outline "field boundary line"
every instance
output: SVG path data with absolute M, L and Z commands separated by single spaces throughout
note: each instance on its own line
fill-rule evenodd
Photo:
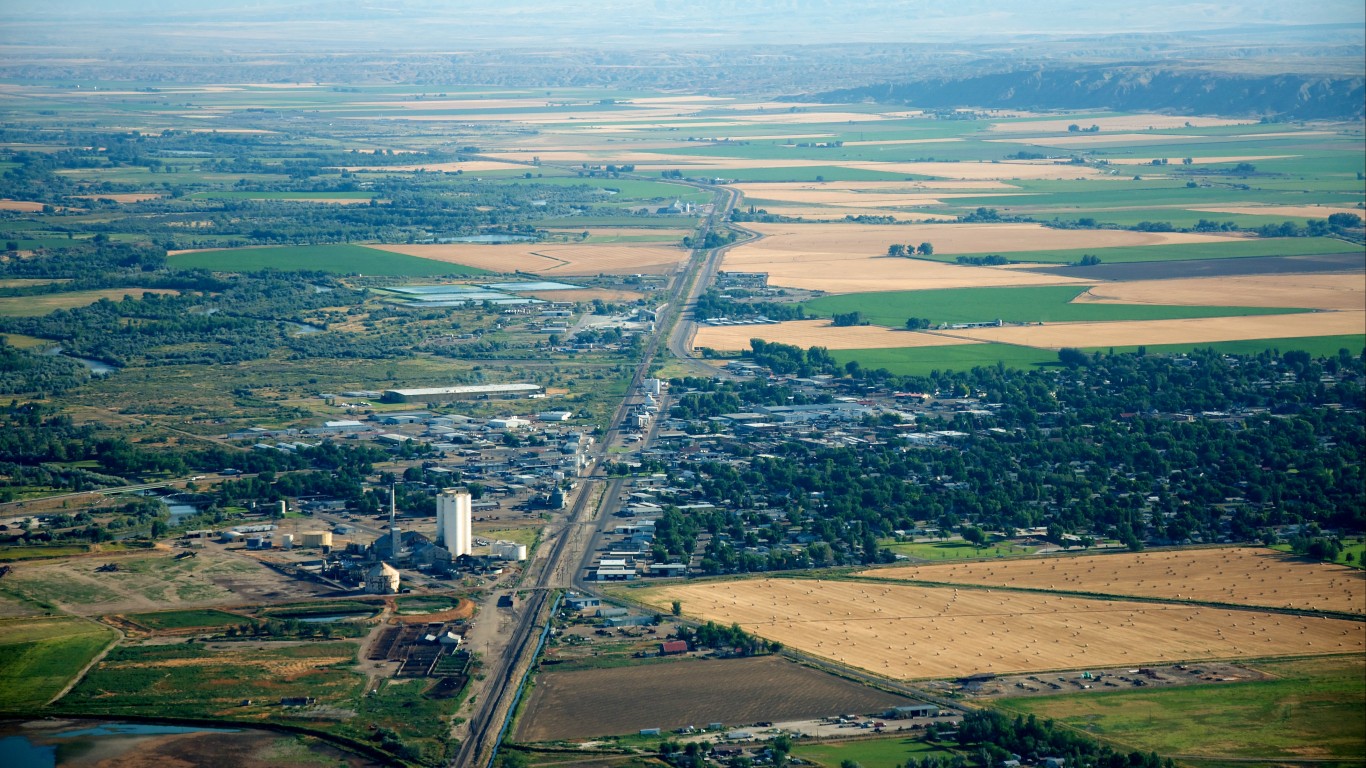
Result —
M 991 585 L 892 578 L 850 574 L 837 580 L 938 588 L 968 589 L 989 591 L 994 590 L 1034 594 L 1058 595 L 1084 599 L 1118 600 L 1160 604 L 1272 613 L 1313 618 L 1328 618 L 1362 622 L 1366 622 L 1366 614 L 1349 613 L 1327 610 L 1316 610 L 1246 604 L 1119 594 L 998 585 Z

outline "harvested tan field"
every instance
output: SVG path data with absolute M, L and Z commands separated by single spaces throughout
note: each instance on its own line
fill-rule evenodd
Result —
M 1360 273 L 1350 274 L 1312 273 L 1217 277 L 1106 283 L 1095 287 L 1074 299 L 1074 303 L 1100 303 L 1202 306 L 1216 305 L 1223 306 L 1307 308 L 1326 310 L 1366 311 L 1366 289 Z
M 1030 223 L 905 226 L 875 226 L 851 224 L 816 225 L 748 223 L 747 227 L 763 234 L 765 238 L 755 243 L 739 246 L 728 254 L 768 251 L 791 253 L 829 254 L 837 258 L 862 259 L 869 255 L 885 255 L 888 244 L 933 242 L 936 254 L 999 252 L 1003 253 L 1020 251 L 1227 242 L 1235 238 L 1191 233 L 1150 233 L 1121 230 L 1075 230 L 1053 229 Z
M 991 132 L 1004 133 L 1051 131 L 1067 132 L 1069 125 L 1076 124 L 1083 128 L 1088 128 L 1093 125 L 1099 126 L 1102 131 L 1109 130 L 1127 131 L 1192 127 L 1196 128 L 1255 124 L 1253 120 L 1226 119 L 1206 117 L 1163 115 L 1155 114 L 1139 114 L 1094 118 L 1061 118 L 1053 120 L 1034 120 L 993 123 L 990 128 Z
M 1243 156 L 1223 156 L 1191 157 L 1192 165 L 1198 165 L 1222 163 L 1247 162 L 1254 161 L 1293 158 L 1299 155 L 1247 155 Z M 1151 166 L 1152 158 L 1106 158 L 1111 165 Z M 1182 157 L 1170 157 L 1164 158 L 1160 156 L 1156 159 L 1166 159 L 1170 165 L 1184 165 Z
M 1117 144 L 1126 145 L 1156 143 L 1176 143 L 1200 138 L 1192 135 L 1122 133 L 1116 134 L 1096 133 L 1098 134 L 1069 134 L 1065 136 L 1039 136 L 1004 139 L 987 139 L 988 142 L 1005 143 L 1016 143 L 1060 147 Z
M 434 245 L 375 245 L 370 247 L 443 262 L 460 264 L 497 272 L 521 271 L 542 274 L 569 275 L 623 274 L 647 273 L 656 274 L 673 272 L 688 258 L 689 252 L 683 248 L 645 244 L 598 245 L 526 244 L 487 245 L 438 244 Z
M 859 161 L 836 163 L 844 167 L 899 173 L 923 175 L 948 179 L 979 180 L 1036 179 L 1075 179 L 1101 176 L 1104 172 L 1087 166 L 1078 166 L 1062 163 L 998 162 L 868 162 Z
M 400 165 L 360 166 L 348 166 L 341 169 L 351 172 L 412 172 L 416 171 L 433 172 L 449 172 L 462 171 L 467 173 L 484 172 L 504 170 L 527 170 L 528 166 L 511 163 L 479 160 L 455 162 Z
M 781 322 L 777 324 L 732 326 L 698 326 L 693 343 L 695 347 L 705 347 L 720 351 L 748 350 L 750 339 L 759 338 L 768 341 L 800 346 L 804 349 L 813 346 L 821 346 L 831 349 L 872 349 L 960 345 L 963 340 L 926 333 L 897 330 L 876 326 L 860 326 L 834 327 L 826 319 Z
M 1116 230 L 1054 230 L 1033 224 L 864 225 L 837 223 L 783 224 L 750 223 L 745 226 L 764 235 L 763 239 L 734 248 L 724 257 L 724 270 L 767 272 L 773 285 L 841 293 L 852 292 L 968 287 L 1076 284 L 1083 281 L 1070 277 L 886 257 L 888 244 L 931 242 L 938 253 L 1012 252 L 1016 251 L 1222 241 L 1228 238 L 1182 233 L 1145 233 Z
M 864 192 L 904 193 L 928 190 L 949 190 L 966 191 L 989 190 L 1009 190 L 1018 191 L 1020 187 L 996 180 L 904 180 L 900 181 L 763 182 L 744 182 L 727 185 L 758 197 L 772 198 L 779 196 L 772 191 L 833 189 L 839 191 L 849 190 Z
M 949 138 L 915 139 L 879 140 L 855 141 L 845 141 L 843 146 L 903 145 L 922 144 L 934 144 L 954 142 L 960 142 L 965 139 L 954 137 Z
M 873 569 L 860 574 L 879 578 L 1068 591 L 1102 594 L 1244 604 L 1251 606 L 1366 613 L 1366 572 L 1344 566 L 1310 562 L 1268 549 L 1236 547 L 1001 560 Z
M 744 629 L 799 650 L 896 679 L 945 678 L 977 673 L 1009 673 L 1198 660 L 1366 652 L 1366 624 L 1356 621 L 1307 618 L 1267 613 L 975 589 L 786 579 L 754 580 L 681 584 L 647 590 L 642 599 L 664 609 L 676 598 L 687 616 L 741 625 Z
M 1358 208 L 1318 206 L 1295 206 L 1245 205 L 1243 206 L 1228 206 L 1192 208 L 1192 210 L 1220 213 L 1281 216 L 1297 216 L 1311 218 L 1325 218 L 1336 213 L 1347 213 L 1366 219 L 1366 210 Z
M 1062 323 L 1040 326 L 1020 326 L 947 332 L 959 338 L 1045 348 L 1171 344 L 1345 335 L 1366 333 L 1366 313 L 1341 311 L 1298 314 L 1146 321 L 1121 321 L 1098 323 Z
M 918 221 L 933 220 L 950 221 L 958 219 L 956 215 L 919 210 L 909 211 L 870 207 L 825 206 L 811 207 L 779 205 L 765 203 L 758 206 L 771 214 L 818 221 L 843 221 L 846 216 L 872 216 L 887 217 L 896 221 Z
M 11 199 L 0 199 L 0 210 L 26 212 L 38 212 L 42 211 L 44 204 L 39 202 L 12 200 Z
M 107 194 L 74 195 L 75 198 L 90 200 L 98 200 L 105 199 L 120 203 L 135 203 L 149 200 L 160 199 L 164 195 L 153 193 L 113 193 Z
M 967 197 L 1018 197 L 1029 193 L 1009 192 L 967 192 L 919 191 L 879 191 L 847 188 L 839 185 L 827 185 L 804 187 L 789 185 L 779 189 L 777 185 L 755 184 L 736 184 L 732 186 L 748 197 L 778 200 L 806 204 L 847 205 L 869 207 L 910 207 L 928 205 L 940 205 L 945 200 Z

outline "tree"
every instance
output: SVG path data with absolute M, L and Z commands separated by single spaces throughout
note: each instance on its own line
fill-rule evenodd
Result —
M 1344 212 L 1330 214 L 1327 220 L 1328 226 L 1334 230 L 1357 228 L 1362 227 L 1362 217 L 1352 213 Z
M 964 540 L 972 544 L 977 548 L 980 548 L 986 544 L 987 538 L 986 532 L 981 528 L 974 526 L 965 526 L 961 532 Z
M 888 246 L 887 255 L 890 257 L 905 257 L 907 254 L 905 245 L 901 244 L 893 244 Z M 17 246 L 16 248 L 10 250 L 17 250 Z
M 916 248 L 916 253 L 923 256 L 930 256 L 934 254 L 934 249 L 931 243 L 927 242 L 923 242 Z
M 1088 363 L 1089 359 L 1085 353 L 1080 349 L 1069 347 L 1064 347 L 1058 350 L 1058 358 L 1060 363 L 1073 368 L 1084 366 Z
M 907 320 L 904 327 L 908 330 L 919 330 L 930 327 L 931 323 L 930 319 L 912 317 Z
M 672 615 L 677 616 L 681 616 L 682 610 L 682 604 L 680 600 L 673 600 L 671 604 L 671 611 Z

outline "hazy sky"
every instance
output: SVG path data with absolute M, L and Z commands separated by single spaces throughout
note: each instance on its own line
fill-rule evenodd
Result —
M 0 21 L 10 27 L 7 44 L 60 42 L 62 33 L 122 48 L 137 40 L 188 41 L 219 39 L 240 44 L 266 40 L 367 42 L 376 47 L 440 50 L 498 45 L 648 45 L 664 43 L 675 45 L 870 42 L 940 42 L 1001 39 L 1016 35 L 1159 33 L 1270 25 L 1350 24 L 1366 27 L 1362 0 L 1249 0 L 1245 2 L 1058 0 L 625 0 L 499 0 L 495 2 L 460 0 L 193 0 L 0 0 Z M 139 27 L 131 36 L 123 24 Z

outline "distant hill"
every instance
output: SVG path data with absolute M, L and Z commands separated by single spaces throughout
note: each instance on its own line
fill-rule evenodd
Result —
M 1242 74 L 1172 68 L 1168 65 L 1124 65 L 1021 70 L 962 78 L 946 78 L 876 85 L 825 92 L 812 97 L 816 100 L 842 102 L 871 101 L 925 108 L 977 107 L 1027 109 L 1102 109 L 1305 120 L 1360 120 L 1366 112 L 1366 77 L 1290 74 Z

